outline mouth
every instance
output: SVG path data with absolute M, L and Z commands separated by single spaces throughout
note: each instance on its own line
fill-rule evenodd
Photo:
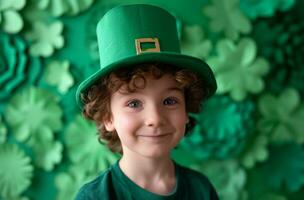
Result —
M 137 135 L 140 137 L 155 138 L 160 138 L 165 137 L 171 134 L 168 133 L 166 134 L 155 134 L 141 135 Z

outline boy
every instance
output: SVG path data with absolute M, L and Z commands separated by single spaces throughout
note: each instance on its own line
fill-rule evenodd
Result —
M 137 199 L 143 200 L 158 199 L 197 199 L 214 200 L 218 199 L 216 192 L 206 177 L 194 171 L 181 166 L 170 159 L 170 152 L 193 126 L 193 120 L 188 116 L 188 112 L 198 112 L 201 102 L 214 94 L 216 87 L 214 76 L 207 64 L 196 58 L 180 54 L 175 18 L 163 9 L 150 5 L 141 5 L 120 6 L 110 10 L 98 23 L 97 32 L 100 55 L 101 69 L 86 80 L 79 87 L 77 93 L 77 101 L 82 108 L 84 116 L 95 121 L 100 134 L 100 139 L 106 142 L 111 150 L 122 154 L 121 159 L 93 181 L 84 185 L 79 192 L 76 198 L 77 200 L 122 199 L 126 200 Z

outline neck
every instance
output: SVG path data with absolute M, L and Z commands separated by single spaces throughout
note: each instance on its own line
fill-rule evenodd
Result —
M 162 157 L 158 158 L 154 158 L 142 157 L 137 155 L 133 155 L 131 153 L 124 154 L 119 163 L 121 169 L 128 178 L 141 187 L 152 192 L 159 194 L 168 194 L 174 189 L 176 182 L 174 165 L 172 161 L 169 156 Z

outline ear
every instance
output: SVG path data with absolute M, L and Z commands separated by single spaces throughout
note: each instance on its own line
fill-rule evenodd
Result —
M 112 120 L 108 120 L 104 122 L 105 129 L 110 132 L 111 132 L 115 130 L 114 124 Z
M 186 115 L 186 124 L 188 124 L 190 120 L 189 121 L 189 116 L 187 112 Z

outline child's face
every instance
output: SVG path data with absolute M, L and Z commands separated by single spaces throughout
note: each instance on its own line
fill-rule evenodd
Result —
M 146 83 L 145 88 L 135 90 L 137 91 L 131 93 L 126 90 L 126 85 L 123 85 L 120 90 L 114 93 L 111 98 L 111 107 L 112 117 L 110 121 L 105 122 L 105 126 L 108 131 L 116 130 L 120 139 L 122 146 L 124 155 L 129 154 L 135 154 L 139 156 L 159 158 L 160 157 L 170 155 L 170 150 L 175 147 L 184 135 L 186 124 L 188 121 L 188 116 L 185 107 L 185 99 L 183 90 L 179 88 L 178 84 L 171 75 L 164 75 L 159 79 L 155 79 L 151 77 L 146 77 Z M 143 80 L 138 80 L 137 84 L 143 84 Z

